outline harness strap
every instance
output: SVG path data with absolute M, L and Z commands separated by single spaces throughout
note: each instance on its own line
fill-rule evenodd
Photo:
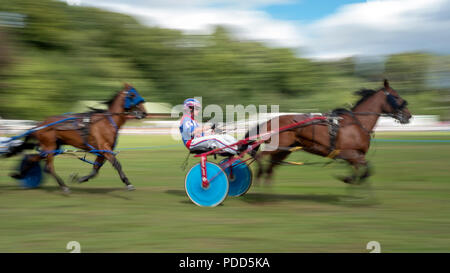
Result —
M 69 117 L 71 118 L 67 118 L 57 121 L 44 125 L 33 128 L 17 136 L 14 136 L 10 138 L 11 141 L 14 140 L 22 138 L 31 134 L 35 132 L 46 128 L 56 124 L 61 123 L 68 120 L 72 120 L 77 119 L 74 117 Z
M 114 150 L 117 142 L 117 140 L 119 128 L 115 122 L 112 118 L 111 115 L 107 115 L 108 119 L 115 129 L 116 131 L 115 137 L 112 149 Z
M 89 147 L 92 150 L 86 151 L 101 157 L 103 157 L 103 155 L 99 153 L 109 153 L 113 155 L 114 155 L 118 154 L 110 150 L 105 150 L 97 149 L 91 145 L 85 140 L 85 145 Z M 107 117 L 110 122 L 116 130 L 115 137 L 112 149 L 114 150 L 115 147 L 117 142 L 118 133 L 118 129 L 119 129 L 117 125 L 112 118 L 111 115 L 107 115 Z M 86 160 L 81 160 L 84 161 Z M 89 161 L 88 163 L 90 163 Z
M 331 151 L 327 156 L 327 158 L 333 159 L 338 155 L 340 154 L 341 150 L 337 149 L 335 149 Z
M 99 150 L 96 149 L 88 151 L 90 153 L 95 153 L 93 154 L 102 153 L 109 153 L 113 155 L 116 155 L 117 153 L 113 151 L 107 150 Z M 100 156 L 102 156 L 101 154 Z
M 300 166 L 306 164 L 304 162 L 300 162 L 288 161 L 284 161 L 281 163 L 284 163 L 292 165 L 299 165 Z
M 39 156 L 44 158 L 51 154 L 55 155 L 54 156 L 64 153 L 64 150 L 57 149 L 59 150 L 53 150 L 47 151 L 43 150 L 39 152 Z
M 78 159 L 84 162 L 94 165 L 99 166 L 101 167 L 103 164 L 93 161 L 91 161 L 87 159 L 84 157 L 78 157 Z
M 303 147 L 301 146 L 296 146 L 298 147 L 294 147 L 288 150 L 291 152 L 293 152 L 303 149 Z
M 331 119 L 332 119 L 331 122 L 328 122 L 328 126 L 330 138 L 330 143 L 329 150 L 331 154 L 335 149 L 336 147 L 336 141 L 337 135 L 339 128 L 339 123 L 338 116 L 332 116 Z
M 89 132 L 90 134 L 91 117 L 92 116 L 88 115 L 84 117 L 82 117 L 82 121 L 81 124 L 82 128 L 80 129 L 82 138 L 84 139 L 82 140 L 86 143 L 88 142 Z
M 302 146 L 288 147 L 272 146 L 265 146 L 265 148 L 274 149 L 284 151 L 294 152 L 303 149 L 303 147 Z

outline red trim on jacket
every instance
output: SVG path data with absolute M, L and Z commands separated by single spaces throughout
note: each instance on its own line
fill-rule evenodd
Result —
M 191 143 L 192 139 L 190 140 L 188 140 L 185 145 L 186 145 L 186 146 L 189 150 Z

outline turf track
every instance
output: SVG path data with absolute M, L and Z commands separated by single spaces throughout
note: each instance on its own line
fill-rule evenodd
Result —
M 378 133 L 375 138 L 383 141 L 374 142 L 369 156 L 375 170 L 369 184 L 363 187 L 349 187 L 332 177 L 349 171 L 337 162 L 328 166 L 284 166 L 277 169 L 274 183 L 270 186 L 253 186 L 245 197 L 228 198 L 223 205 L 215 208 L 200 208 L 190 202 L 184 192 L 184 172 L 179 168 L 186 155 L 185 148 L 166 136 L 121 136 L 119 142 L 120 153 L 118 157 L 126 173 L 138 190 L 127 192 L 115 171 L 107 163 L 97 178 L 81 185 L 72 185 L 72 194 L 66 197 L 60 193 L 54 180 L 49 178 L 40 190 L 22 190 L 6 175 L 18 162 L 19 158 L 0 160 L 0 252 L 68 252 L 65 248 L 68 241 L 79 241 L 83 252 L 369 252 L 365 248 L 368 241 L 380 241 L 382 252 L 450 252 L 450 142 L 388 142 L 384 140 L 450 140 L 450 133 L 437 133 Z M 90 165 L 63 154 L 56 159 L 56 170 L 66 181 L 72 172 L 87 174 L 90 170 Z M 289 158 L 294 161 L 328 162 L 324 159 L 298 152 Z M 197 161 L 191 157 L 190 166 Z

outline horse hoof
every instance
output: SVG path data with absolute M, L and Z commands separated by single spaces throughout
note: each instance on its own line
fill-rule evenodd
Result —
M 62 187 L 62 190 L 64 194 L 70 194 L 71 192 L 71 190 L 67 187 Z
M 366 184 L 368 181 L 369 176 L 362 176 L 363 177 L 360 177 L 358 185 L 359 184 Z
M 345 183 L 350 184 L 354 184 L 354 179 L 351 177 L 337 177 L 338 179 Z
M 344 183 L 353 184 L 353 179 L 346 177 L 348 178 L 345 178 L 342 180 Z
M 79 178 L 77 178 L 76 182 L 80 184 L 85 182 L 89 181 L 89 178 L 83 177 Z
M 11 173 L 8 175 L 12 178 L 17 179 L 22 179 L 25 177 L 20 173 Z
M 127 190 L 129 191 L 133 191 L 137 189 L 132 185 L 130 184 L 131 185 L 127 185 Z

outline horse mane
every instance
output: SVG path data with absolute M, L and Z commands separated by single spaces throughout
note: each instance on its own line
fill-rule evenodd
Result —
M 106 109 L 101 109 L 93 107 L 88 107 L 89 111 L 87 113 L 92 114 L 101 113 L 105 113 L 109 111 Z
M 361 97 L 355 104 L 351 109 L 352 111 L 359 105 L 365 101 L 369 98 L 376 93 L 377 93 L 377 91 L 370 89 L 362 89 L 353 93 L 356 95 L 362 96 Z
M 101 113 L 105 113 L 109 111 L 107 109 L 103 109 L 92 107 L 88 107 L 89 111 L 85 112 L 91 114 Z M 109 107 L 116 99 L 119 96 L 120 92 L 117 93 L 110 97 L 112 98 L 102 102 L 100 103 L 106 105 Z
M 333 115 L 337 115 L 348 114 L 354 111 L 355 108 L 362 103 L 368 99 L 377 92 L 377 91 L 370 89 L 365 89 L 363 88 L 353 93 L 356 95 L 362 96 L 361 97 L 355 104 L 351 109 L 345 108 L 337 108 L 333 109 L 330 113 Z
M 109 99 L 101 103 L 106 105 L 108 106 L 112 106 L 110 105 L 115 101 L 118 96 L 119 96 L 120 92 L 115 93 L 110 99 Z

